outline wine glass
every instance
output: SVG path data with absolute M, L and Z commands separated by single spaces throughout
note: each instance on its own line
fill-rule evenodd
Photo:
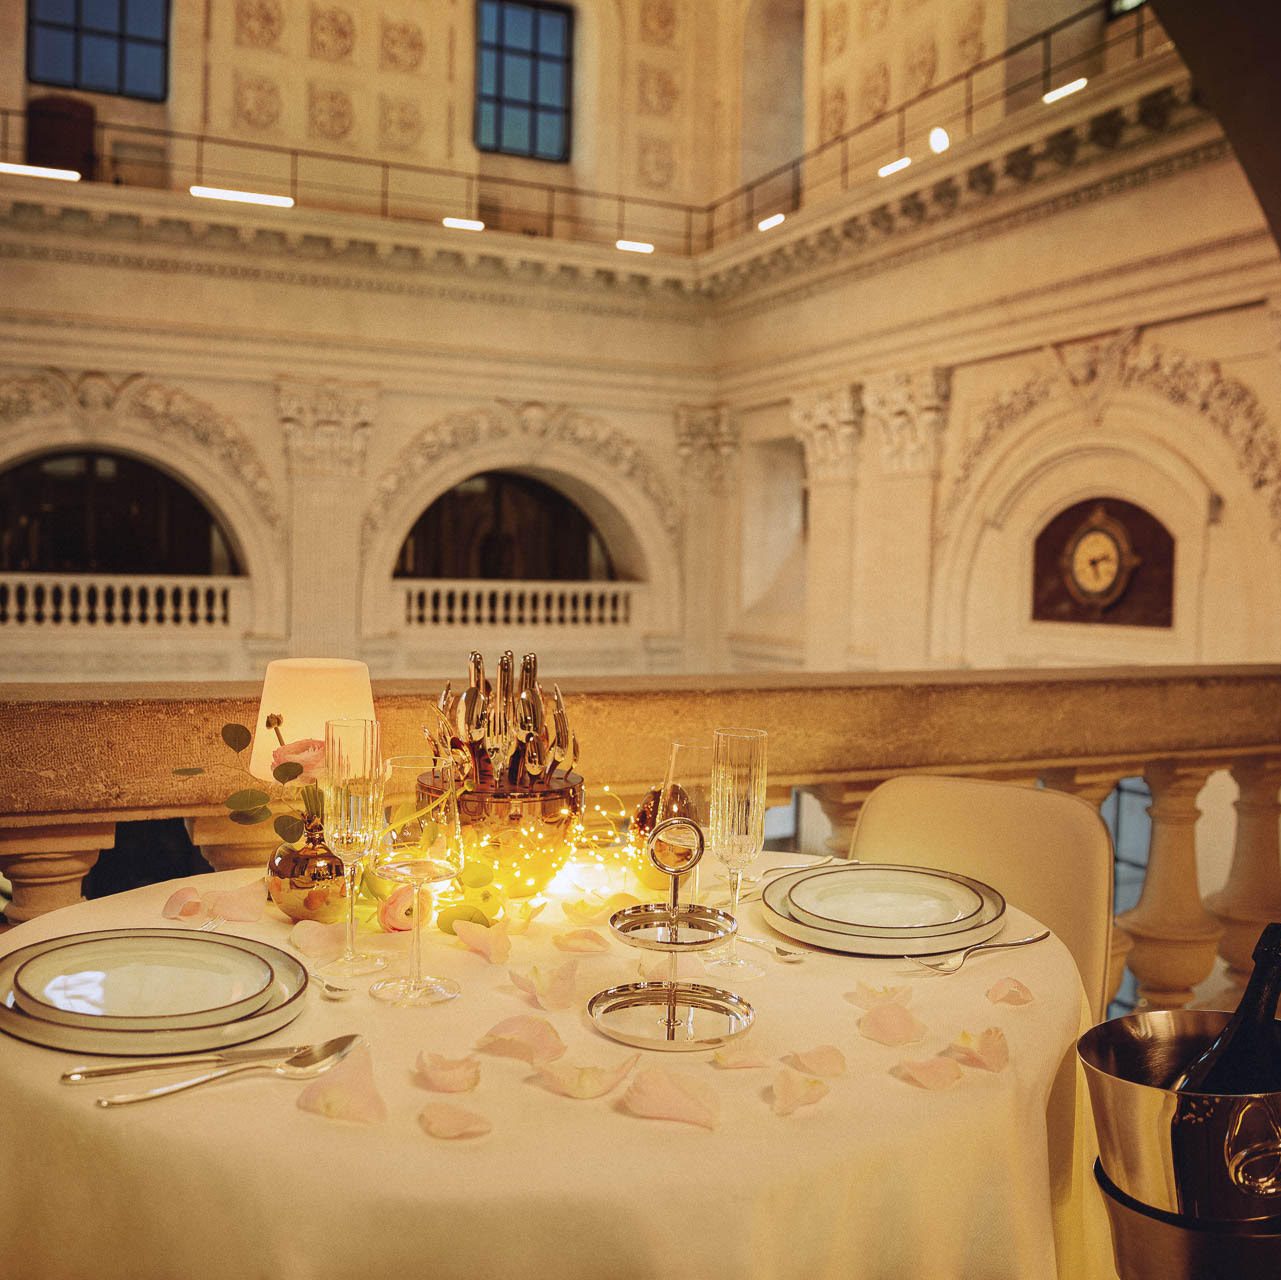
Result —
M 348 978 L 374 972 L 386 966 L 386 957 L 356 950 L 355 898 L 361 865 L 376 841 L 382 822 L 383 767 L 379 724 L 374 719 L 329 720 L 325 726 L 326 758 L 322 785 L 326 842 L 343 863 L 347 904 L 345 947 L 342 956 L 319 969 L 322 978 Z
M 766 731 L 751 729 L 719 729 L 714 732 L 712 752 L 710 832 L 709 845 L 712 853 L 727 869 L 730 886 L 729 913 L 737 918 L 743 870 L 759 856 L 764 844 L 764 816 L 766 804 Z M 732 936 L 725 947 L 707 960 L 706 964 L 730 968 L 740 977 L 762 976 L 761 966 L 738 955 L 736 936 Z
M 380 979 L 369 988 L 373 997 L 400 1005 L 431 1005 L 455 998 L 462 990 L 454 980 L 424 975 L 422 968 L 422 928 L 430 903 L 429 885 L 445 883 L 458 876 L 464 859 L 457 803 L 456 771 L 451 755 L 394 756 L 388 761 L 383 806 L 386 824 L 381 848 L 373 863 L 376 876 L 413 886 L 411 971 L 408 977 Z M 419 787 L 420 777 L 426 782 L 421 795 Z

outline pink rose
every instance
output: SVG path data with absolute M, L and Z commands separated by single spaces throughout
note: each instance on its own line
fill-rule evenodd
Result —
M 414 888 L 410 885 L 404 885 L 396 890 L 380 903 L 378 910 L 378 921 L 383 930 L 387 932 L 405 931 L 412 928 L 413 918 Z
M 325 744 L 323 740 L 304 739 L 280 745 L 274 752 L 272 758 L 272 766 L 273 770 L 282 764 L 292 762 L 299 764 L 304 772 L 294 781 L 301 783 L 315 782 L 324 766 L 325 754 Z

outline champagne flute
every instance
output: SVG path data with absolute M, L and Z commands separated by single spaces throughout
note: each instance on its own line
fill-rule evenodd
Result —
M 710 847 L 713 854 L 727 869 L 730 886 L 729 913 L 737 918 L 743 871 L 759 856 L 764 844 L 764 816 L 766 804 L 766 732 L 762 730 L 718 729 L 713 736 L 710 832 Z M 762 967 L 738 955 L 736 934 L 726 946 L 707 960 L 705 964 L 732 969 L 740 978 L 762 976 Z
M 355 900 L 361 865 L 376 841 L 382 818 L 383 769 L 379 723 L 373 719 L 329 720 L 325 726 L 326 756 L 323 782 L 325 835 L 330 849 L 343 861 L 347 911 L 344 955 L 317 970 L 325 978 L 349 978 L 374 972 L 386 966 L 386 957 L 356 950 Z
M 393 756 L 388 763 L 383 805 L 386 823 L 381 850 L 375 859 L 374 872 L 380 877 L 413 886 L 411 971 L 408 977 L 382 978 L 370 986 L 370 995 L 398 1005 L 425 1006 L 453 999 L 462 991 L 454 980 L 424 975 L 422 967 L 422 932 L 431 897 L 428 886 L 449 882 L 459 874 L 463 861 L 462 839 L 457 802 L 456 772 L 452 755 Z M 426 778 L 425 794 L 419 794 L 419 778 Z

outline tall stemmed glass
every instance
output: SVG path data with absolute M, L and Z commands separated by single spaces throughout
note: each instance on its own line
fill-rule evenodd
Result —
M 343 861 L 347 902 L 346 938 L 344 954 L 319 970 L 323 977 L 348 978 L 374 972 L 386 966 L 386 957 L 356 950 L 355 900 L 362 863 L 375 844 L 382 825 L 383 767 L 378 721 L 359 719 L 328 721 L 325 726 L 326 760 L 323 781 L 325 835 L 328 846 Z
M 374 867 L 377 876 L 413 886 L 411 971 L 408 977 L 380 979 L 369 988 L 371 996 L 399 1005 L 431 1005 L 455 998 L 462 989 L 453 980 L 425 975 L 422 968 L 422 932 L 431 897 L 429 886 L 448 882 L 458 876 L 464 861 L 457 801 L 456 769 L 451 755 L 393 756 L 388 762 L 384 802 L 385 829 Z M 419 778 L 426 779 L 426 794 L 419 796 Z
M 712 854 L 727 868 L 730 886 L 729 913 L 737 917 L 743 870 L 759 856 L 764 844 L 764 816 L 766 804 L 766 732 L 761 730 L 717 729 L 713 736 L 710 835 L 709 843 Z M 760 976 L 763 972 L 760 966 L 738 955 L 736 934 L 723 949 L 708 959 L 705 963 L 732 969 L 739 977 Z
M 659 794 L 655 825 L 673 817 L 687 818 L 696 823 L 707 836 L 710 818 L 712 765 L 712 748 L 706 744 L 677 741 L 672 743 L 667 768 Z M 687 827 L 675 827 L 657 842 L 668 865 L 678 865 L 682 857 L 692 857 L 695 844 L 693 832 Z M 682 894 L 687 902 L 697 898 L 697 885 L 688 883 L 699 875 L 696 870 L 681 879 Z M 663 876 L 658 885 L 665 888 L 669 882 Z

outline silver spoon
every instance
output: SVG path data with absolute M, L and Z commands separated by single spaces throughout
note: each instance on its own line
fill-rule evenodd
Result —
M 306 1048 L 281 1062 L 252 1062 L 222 1068 L 149 1090 L 98 1098 L 95 1105 L 105 1108 L 145 1101 L 194 1088 L 200 1085 L 235 1075 L 264 1071 L 281 1078 L 296 1081 L 309 1080 L 326 1072 L 363 1041 L 360 1035 L 346 1035 Z
M 977 951 L 1014 948 L 1042 941 L 1050 936 L 1050 931 L 1047 929 L 1034 935 L 1006 942 L 988 942 L 975 944 L 940 960 L 927 960 L 911 956 L 902 957 L 919 966 L 941 974 L 949 974 L 958 971 L 969 957 Z

